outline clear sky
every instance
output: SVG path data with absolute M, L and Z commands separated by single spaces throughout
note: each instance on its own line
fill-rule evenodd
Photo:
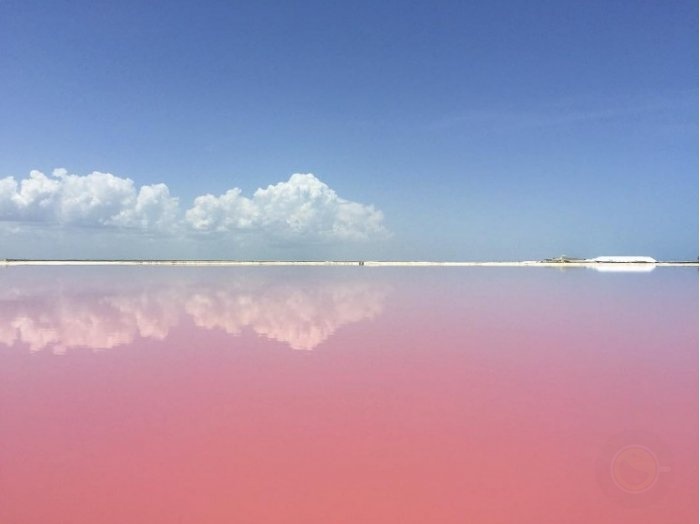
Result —
M 60 257 L 519 260 L 551 256 L 648 255 L 661 259 L 696 259 L 698 232 L 698 9 L 696 0 L 526 0 L 334 2 L 330 1 L 185 2 L 1 0 L 0 5 L 0 257 Z

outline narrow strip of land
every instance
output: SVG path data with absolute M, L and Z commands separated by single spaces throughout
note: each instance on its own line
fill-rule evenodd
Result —
M 564 262 L 516 261 L 372 261 L 367 260 L 343 261 L 276 261 L 264 260 L 260 261 L 230 260 L 102 260 L 88 259 L 56 260 L 0 259 L 0 265 L 11 266 L 103 266 L 107 265 L 152 266 L 353 266 L 376 267 L 554 267 L 558 268 L 575 267 L 612 267 L 648 268 L 659 267 L 698 267 L 698 262 L 658 262 L 648 263 L 626 262 L 594 262 L 586 261 Z

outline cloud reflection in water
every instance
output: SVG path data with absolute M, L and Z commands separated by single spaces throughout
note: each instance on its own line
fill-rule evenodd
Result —
M 339 278 L 326 274 L 306 275 L 307 278 L 284 278 L 285 274 L 268 270 L 228 272 L 214 270 L 189 272 L 141 270 L 141 274 L 132 272 L 86 278 L 76 271 L 27 272 L 16 281 L 7 274 L 0 275 L 5 284 L 0 292 L 0 346 L 24 345 L 32 352 L 48 349 L 59 354 L 73 348 L 108 349 L 128 344 L 138 339 L 164 340 L 175 326 L 188 322 L 203 330 L 221 330 L 236 337 L 248 329 L 266 338 L 285 343 L 294 349 L 311 350 L 326 340 L 341 326 L 375 318 L 382 312 L 389 289 L 386 284 L 354 274 Z

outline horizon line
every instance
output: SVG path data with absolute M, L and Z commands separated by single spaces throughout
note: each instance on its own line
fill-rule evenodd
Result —
M 0 265 L 10 266 L 29 265 L 158 265 L 181 266 L 366 266 L 370 267 L 415 266 L 426 267 L 433 266 L 476 267 L 586 267 L 609 266 L 638 266 L 699 267 L 698 261 L 663 261 L 647 262 L 631 261 L 603 262 L 591 260 L 561 261 L 538 261 L 534 260 L 516 261 L 417 261 L 395 260 L 251 260 L 213 259 L 39 259 L 6 258 L 0 260 Z

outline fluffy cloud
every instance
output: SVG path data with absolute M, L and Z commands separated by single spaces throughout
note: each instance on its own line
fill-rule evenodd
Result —
M 385 234 L 382 212 L 372 207 L 340 198 L 330 187 L 311 174 L 295 174 L 287 181 L 256 190 L 251 199 L 241 195 L 241 191 L 235 188 L 218 197 L 207 195 L 197 197 L 192 208 L 186 212 L 186 220 L 193 229 L 200 231 L 228 232 L 232 231 L 245 232 L 250 231 L 283 238 L 304 238 L 362 240 Z
M 178 211 L 178 200 L 170 196 L 167 186 L 161 184 L 142 186 L 138 191 L 131 179 L 117 177 L 109 173 L 94 172 L 84 176 L 69 174 L 63 169 L 56 169 L 50 177 L 38 171 L 32 171 L 28 177 L 18 182 L 12 177 L 0 179 L 0 220 L 39 222 L 46 222 L 69 225 L 98 226 L 114 226 L 136 228 L 168 229 L 176 223 Z
M 94 172 L 84 176 L 69 174 L 65 169 L 57 169 L 49 176 L 33 170 L 28 177 L 19 181 L 12 177 L 0 179 L 0 221 L 25 222 L 40 222 L 79 226 L 101 226 L 147 230 L 226 234 L 235 238 L 252 233 L 257 237 L 288 240 L 365 240 L 386 235 L 382 212 L 372 206 L 346 200 L 312 174 L 294 174 L 286 181 L 256 190 L 251 198 L 244 196 L 239 188 L 233 188 L 219 196 L 208 194 L 196 197 L 192 207 L 183 212 L 176 197 L 171 196 L 166 184 L 145 185 L 137 188 L 131 179 L 118 177 L 108 173 Z

